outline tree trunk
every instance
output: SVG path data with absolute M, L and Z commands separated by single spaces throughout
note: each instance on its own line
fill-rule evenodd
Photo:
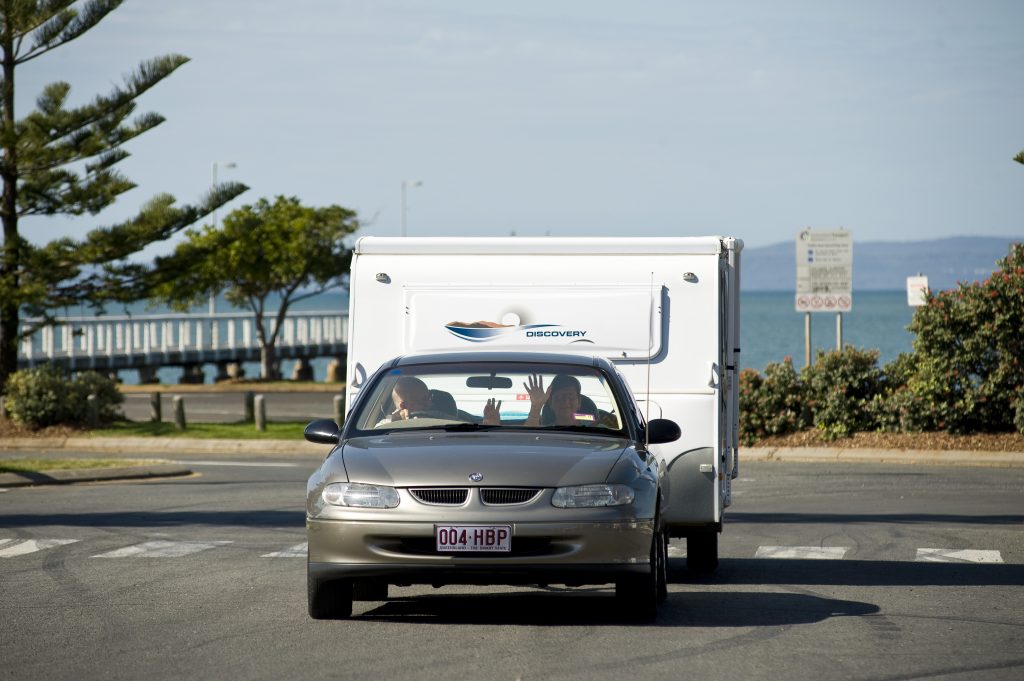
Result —
M 271 344 L 261 344 L 261 359 L 260 363 L 261 367 L 261 379 L 266 380 L 279 380 L 280 376 L 279 367 L 276 358 L 275 346 Z
M 12 36 L 8 34 L 4 36 L 3 53 L 3 80 L 0 95 L 2 102 L 2 119 L 0 123 L 3 132 L 2 197 L 0 201 L 0 219 L 3 229 L 2 258 L 0 262 L 0 276 L 4 286 L 14 298 L 8 297 L 0 303 L 0 395 L 5 392 L 8 377 L 17 370 L 18 334 L 20 305 L 16 294 L 19 285 L 18 274 L 21 246 L 18 230 L 17 200 L 18 162 L 16 141 L 13 133 L 15 120 L 14 105 L 15 52 Z

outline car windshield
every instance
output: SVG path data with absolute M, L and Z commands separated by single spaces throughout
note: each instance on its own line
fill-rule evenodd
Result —
M 352 416 L 357 430 L 377 432 L 402 429 L 475 430 L 514 428 L 578 430 L 620 434 L 624 429 L 621 404 L 605 374 L 593 366 L 493 361 L 487 362 L 411 365 L 390 370 L 377 379 Z

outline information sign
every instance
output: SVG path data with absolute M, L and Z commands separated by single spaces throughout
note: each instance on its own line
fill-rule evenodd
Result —
M 819 230 L 805 229 L 798 232 L 796 240 L 796 311 L 801 312 L 847 312 L 852 310 L 852 258 L 853 248 L 852 233 L 847 230 Z
M 919 275 L 907 277 L 907 301 L 909 306 L 922 306 L 926 304 L 926 294 L 928 290 L 928 276 Z

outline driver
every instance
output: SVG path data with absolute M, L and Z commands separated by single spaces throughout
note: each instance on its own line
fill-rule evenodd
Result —
M 421 379 L 410 376 L 401 377 L 396 383 L 392 395 L 393 402 L 396 408 L 386 420 L 391 421 L 397 421 L 409 419 L 413 414 L 431 410 L 431 397 L 428 387 Z

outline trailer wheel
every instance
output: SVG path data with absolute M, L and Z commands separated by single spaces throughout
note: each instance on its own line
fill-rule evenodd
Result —
M 714 572 L 718 565 L 718 532 L 699 532 L 691 534 L 687 537 L 687 569 L 691 572 L 697 574 L 709 574 Z

